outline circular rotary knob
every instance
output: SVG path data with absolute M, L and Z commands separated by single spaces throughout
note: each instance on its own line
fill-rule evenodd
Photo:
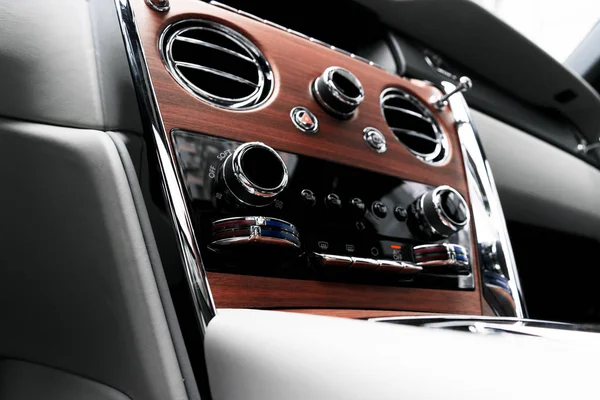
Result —
M 439 186 L 433 190 L 422 195 L 413 205 L 413 213 L 420 231 L 428 237 L 447 237 L 459 231 L 466 226 L 469 220 L 469 213 L 468 206 L 463 196 L 454 189 L 448 186 Z
M 326 69 L 314 82 L 312 88 L 314 96 L 317 101 L 327 112 L 340 119 L 347 119 L 351 117 L 356 109 L 364 99 L 364 90 L 361 83 L 356 76 L 349 71 L 340 67 L 334 66 Z
M 222 176 L 227 190 L 241 203 L 252 206 L 265 206 L 274 201 L 276 196 L 284 190 L 288 181 L 288 172 L 286 164 L 275 150 L 261 142 L 249 142 L 238 147 L 234 153 L 227 157 L 221 167 Z

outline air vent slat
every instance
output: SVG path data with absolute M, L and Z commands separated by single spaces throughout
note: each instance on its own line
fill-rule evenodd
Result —
M 202 100 L 219 107 L 235 110 L 243 110 L 253 108 L 265 102 L 273 90 L 273 74 L 268 63 L 256 46 L 243 36 L 230 28 L 214 22 L 202 20 L 184 20 L 170 26 L 162 33 L 160 45 L 168 70 L 178 83 L 195 96 Z
M 228 54 L 240 58 L 244 60 L 252 63 L 257 64 L 256 60 L 234 51 L 224 47 L 198 39 L 190 38 L 182 36 L 177 36 L 175 40 L 187 42 L 193 44 L 202 46 L 210 48 L 227 53 Z
M 414 117 L 419 118 L 427 122 L 431 122 L 429 118 L 421 114 L 404 108 L 393 106 L 388 105 L 384 105 L 383 108 L 387 110 L 392 110 L 404 113 Z
M 437 145 L 438 141 L 437 140 L 430 137 L 424 134 L 419 133 L 414 131 L 391 127 L 391 131 L 415 137 L 416 138 L 424 140 Z
M 381 95 L 381 106 L 383 114 L 391 130 L 399 141 L 412 153 L 425 162 L 436 163 L 444 160 L 446 156 L 445 138 L 430 110 L 417 98 L 399 89 L 388 89 Z
M 199 70 L 216 75 L 241 83 L 254 87 L 258 87 L 258 85 L 254 83 L 235 75 L 219 70 L 195 64 L 184 62 L 177 62 L 174 64 L 178 67 L 190 68 Z

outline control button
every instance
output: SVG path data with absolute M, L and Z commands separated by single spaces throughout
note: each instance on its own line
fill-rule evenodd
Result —
M 396 206 L 394 209 L 394 215 L 398 221 L 402 222 L 407 220 L 408 214 L 408 213 L 406 209 L 401 206 Z
M 350 253 L 354 253 L 356 249 L 354 245 L 352 244 L 345 244 L 345 248 L 346 252 Z
M 380 251 L 377 247 L 373 246 L 370 250 L 371 255 L 374 257 L 375 257 L 379 256 L 380 252 Z
M 425 193 L 412 205 L 413 211 L 409 216 L 409 225 L 415 230 L 427 237 L 433 239 L 443 238 L 448 237 L 464 228 L 467 224 L 469 220 L 469 212 L 467 204 L 463 196 L 454 189 L 448 186 L 439 186 L 432 191 Z
M 379 260 L 380 267 L 375 271 L 378 274 L 401 275 L 413 275 L 419 273 L 424 269 L 422 267 L 415 265 L 411 263 L 387 260 Z
M 423 271 L 423 267 L 410 263 L 406 262 L 402 262 L 403 266 L 403 268 L 400 272 L 401 275 L 411 275 L 419 273 Z
M 235 217 L 217 220 L 212 223 L 212 241 L 208 246 L 212 251 L 223 252 L 229 250 L 238 250 L 242 248 L 246 250 L 266 251 L 264 249 L 289 248 L 296 250 L 300 248 L 299 233 L 295 226 L 283 220 L 268 217 L 258 216 L 249 216 L 247 217 Z
M 235 201 L 247 205 L 261 207 L 272 203 L 285 188 L 288 182 L 288 172 L 286 164 L 278 153 L 270 147 L 260 142 L 249 142 L 238 147 L 233 154 L 229 155 L 221 165 L 217 176 L 222 176 L 225 184 L 222 189 L 226 192 L 232 194 Z
M 317 242 L 317 246 L 320 250 L 325 251 L 329 250 L 330 244 L 328 241 L 319 241 Z
M 364 202 L 359 198 L 354 198 L 350 201 L 353 212 L 356 216 L 362 217 L 365 213 L 366 209 L 366 206 Z
M 387 206 L 382 202 L 380 201 L 377 201 L 373 202 L 371 207 L 373 214 L 382 219 L 386 217 L 388 212 Z
M 378 268 L 380 264 L 377 260 L 373 259 L 357 257 L 352 257 L 352 264 L 350 268 L 357 270 L 366 271 L 372 271 Z
M 364 90 L 361 83 L 356 76 L 349 71 L 340 67 L 334 66 L 326 69 L 314 82 L 312 86 L 313 95 L 315 99 L 324 110 L 336 117 L 342 119 L 347 119 L 351 117 L 356 109 L 364 99 Z
M 363 138 L 368 146 L 373 150 L 378 153 L 384 153 L 387 149 L 387 144 L 385 136 L 378 130 L 372 127 L 368 127 L 363 130 Z
M 314 134 L 318 132 L 319 126 L 318 119 L 311 111 L 304 107 L 296 107 L 291 110 L 290 115 L 291 120 L 298 129 L 304 133 L 310 134 Z
M 411 250 L 410 247 L 398 242 L 390 241 L 381 241 L 380 244 L 382 251 L 382 258 L 391 259 L 389 260 L 397 261 L 410 260 L 410 254 L 408 254 L 406 258 L 404 252 Z
M 301 191 L 301 196 L 304 203 L 305 204 L 311 207 L 313 207 L 316 203 L 316 197 L 312 191 L 308 189 L 305 189 Z
M 322 266 L 340 268 L 349 267 L 352 263 L 351 257 L 327 254 L 314 253 L 315 257 Z
M 366 226 L 364 222 L 362 221 L 356 221 L 355 226 L 357 230 L 358 231 L 360 232 L 365 230 L 366 228 Z
M 325 199 L 325 203 L 327 207 L 328 208 L 332 210 L 337 210 L 341 209 L 342 205 L 342 202 L 338 195 L 334 194 L 335 193 L 331 193 L 327 195 Z
M 394 274 L 399 274 L 404 268 L 405 263 L 387 260 L 379 260 L 380 267 L 376 270 L 377 273 Z

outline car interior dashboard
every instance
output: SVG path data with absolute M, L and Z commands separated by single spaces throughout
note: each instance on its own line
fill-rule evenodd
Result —
M 594 294 L 599 271 L 593 266 L 600 238 L 600 156 L 598 148 L 600 97 L 590 84 L 478 5 L 466 0 L 343 0 L 288 2 L 224 0 L 68 0 L 62 11 L 41 0 L 0 8 L 4 34 L 0 36 L 0 87 L 7 96 L 0 100 L 0 174 L 10 190 L 1 200 L 4 268 L 0 270 L 0 318 L 7 328 L 0 330 L 0 399 L 58 398 L 159 399 L 393 398 L 400 392 L 411 398 L 442 396 L 472 398 L 485 387 L 487 368 L 473 368 L 473 363 L 496 366 L 519 392 L 502 385 L 491 397 L 571 396 L 569 381 L 589 397 L 593 379 L 581 360 L 594 357 L 597 325 L 600 321 L 600 302 Z M 470 389 L 456 384 L 467 370 L 472 376 Z M 542 372 L 557 382 L 540 389 Z M 427 387 L 422 377 L 431 376 L 443 383 Z M 364 377 L 364 365 L 375 371 Z

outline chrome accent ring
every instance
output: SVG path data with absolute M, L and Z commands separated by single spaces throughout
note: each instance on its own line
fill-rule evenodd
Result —
M 312 82 L 311 87 L 315 98 L 320 105 L 328 112 L 343 119 L 350 118 L 354 113 L 357 107 L 361 104 L 364 99 L 364 90 L 361 83 L 356 76 L 349 71 L 341 67 L 335 66 L 326 68 L 323 73 Z M 359 94 L 353 97 L 346 94 L 342 91 L 334 81 L 333 77 L 336 73 L 341 75 L 345 79 L 355 86 Z M 335 108 L 337 102 L 340 109 Z M 332 96 L 328 99 L 325 97 Z
M 189 93 L 195 97 L 216 107 L 234 110 L 249 110 L 260 106 L 268 99 L 274 90 L 273 74 L 269 62 L 255 44 L 236 31 L 224 25 L 210 21 L 199 19 L 185 19 L 174 23 L 166 27 L 162 32 L 159 38 L 159 47 L 162 60 L 172 77 Z M 257 81 L 255 90 L 242 98 L 227 98 L 210 93 L 189 81 L 180 70 L 173 57 L 172 50 L 173 43 L 184 33 L 191 30 L 204 30 L 219 34 L 236 44 L 248 54 L 251 62 L 255 64 L 257 71 Z M 260 102 L 259 100 L 269 82 L 268 92 Z M 221 71 L 221 75 L 230 75 Z M 186 26 L 190 24 L 197 24 L 193 26 Z M 205 67 L 198 64 L 197 67 Z M 246 81 L 240 77 L 240 81 Z
M 170 5 L 169 0 L 162 0 L 164 1 L 156 0 L 145 0 L 146 5 L 152 9 L 159 12 L 165 12 L 169 10 L 170 9 Z
M 231 157 L 232 157 L 232 165 L 233 173 L 236 178 L 241 184 L 244 189 L 250 194 L 261 197 L 270 198 L 277 196 L 286 186 L 288 182 L 288 171 L 285 163 L 278 153 L 268 146 L 260 142 L 249 142 L 238 147 Z M 270 188 L 261 187 L 250 180 L 244 171 L 242 165 L 242 160 L 245 153 L 254 148 L 260 148 L 266 150 L 276 157 L 281 164 L 283 170 L 283 174 L 280 182 L 277 186 Z
M 327 68 L 320 77 L 330 89 L 332 95 L 342 102 L 350 106 L 354 106 L 355 107 L 361 104 L 364 99 L 364 90 L 362 85 L 356 76 L 346 69 L 335 66 Z M 333 73 L 337 73 L 351 82 L 359 90 L 359 95 L 355 97 L 348 96 L 337 86 L 333 80 Z
M 421 153 L 407 146 L 399 140 L 394 133 L 394 137 L 413 154 L 422 161 L 433 165 L 445 162 L 448 158 L 449 153 L 448 151 L 449 147 L 447 138 L 433 114 L 423 103 L 410 94 L 401 89 L 394 87 L 384 89 L 380 96 L 380 108 L 385 120 L 385 111 L 384 104 L 388 99 L 401 98 L 411 103 L 421 110 L 424 117 L 428 118 L 435 134 L 436 140 L 436 146 L 432 153 Z M 434 161 L 441 153 L 443 151 L 445 152 L 444 157 L 440 160 Z M 393 131 L 394 127 L 389 127 Z
M 466 201 L 462 195 L 452 187 L 446 185 L 442 185 L 434 189 L 432 196 L 432 200 L 434 208 L 436 213 L 439 217 L 441 222 L 446 226 L 451 229 L 455 232 L 461 228 L 467 225 L 470 219 L 470 213 L 468 207 L 465 207 L 466 214 L 465 221 L 461 222 L 455 221 L 450 217 L 446 213 L 443 208 L 441 204 L 441 191 L 449 191 L 453 193 L 459 197 L 466 205 Z

